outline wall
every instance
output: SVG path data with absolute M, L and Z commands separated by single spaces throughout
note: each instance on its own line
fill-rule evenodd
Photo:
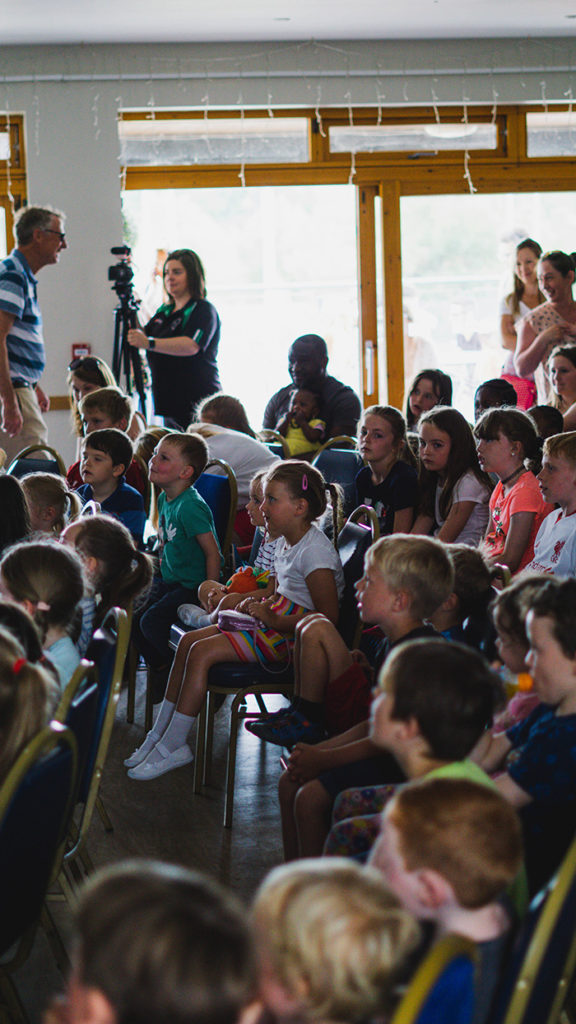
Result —
M 572 39 L 518 40 L 505 39 L 418 42 L 382 42 L 271 44 L 123 46 L 0 47 L 0 109 L 25 114 L 29 202 L 53 204 L 66 211 L 69 246 L 58 267 L 41 271 L 39 288 L 49 357 L 44 386 L 52 395 L 65 393 L 65 371 L 73 341 L 88 340 L 96 354 L 111 359 L 114 299 L 107 280 L 110 247 L 122 241 L 122 229 L 116 112 L 122 108 L 141 109 L 191 107 L 400 104 L 564 102 L 572 95 Z M 49 415 L 50 440 L 70 459 L 74 448 L 68 432 L 68 414 L 55 412 Z

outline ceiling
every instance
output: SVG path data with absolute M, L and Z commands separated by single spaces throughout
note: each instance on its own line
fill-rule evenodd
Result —
M 243 0 L 120 0 L 55 0 L 20 0 L 10 3 L 5 0 L 0 11 L 0 44 L 57 44 L 284 41 L 364 39 L 409 39 L 567 36 L 576 34 L 576 0 L 401 0 Z

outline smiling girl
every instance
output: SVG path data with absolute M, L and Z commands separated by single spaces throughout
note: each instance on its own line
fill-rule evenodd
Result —
M 540 524 L 552 507 L 545 504 L 536 477 L 529 466 L 539 469 L 541 443 L 531 419 L 525 412 L 515 409 L 489 409 L 480 419 L 474 428 L 480 464 L 485 472 L 495 474 L 499 479 L 490 499 L 490 520 L 483 547 L 485 556 L 493 563 L 505 564 L 513 573 L 523 568 L 532 560 L 534 543 Z
M 576 425 L 576 344 L 555 346 L 548 361 L 548 373 L 552 392 L 549 404 L 560 411 L 563 416 L 565 430 L 573 430 Z
M 465 418 L 456 410 L 449 407 L 438 407 L 422 416 L 419 425 L 421 472 L 420 484 L 421 492 L 420 510 L 411 533 L 426 534 L 432 532 L 440 540 L 447 543 L 455 542 L 476 545 L 483 536 L 489 516 L 488 503 L 491 486 L 489 479 L 480 468 L 471 429 Z
M 372 406 L 364 412 L 359 431 L 359 451 L 367 465 L 360 470 L 355 481 L 358 505 L 365 504 L 374 508 L 379 519 L 381 536 L 399 532 L 409 532 L 413 523 L 414 511 L 418 501 L 418 485 L 416 468 L 406 460 L 410 457 L 406 444 L 406 429 L 404 419 L 398 409 L 388 406 Z

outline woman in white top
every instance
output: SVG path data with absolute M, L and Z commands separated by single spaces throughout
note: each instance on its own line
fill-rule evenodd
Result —
M 538 280 L 548 301 L 538 306 L 524 317 L 519 326 L 518 341 L 514 357 L 516 372 L 524 376 L 537 370 L 536 381 L 538 389 L 538 401 L 543 404 L 548 400 L 548 381 L 546 375 L 546 365 L 551 351 L 556 345 L 573 343 L 576 339 L 576 303 L 572 297 L 572 288 L 575 277 L 575 264 L 572 256 L 560 251 L 544 253 L 539 263 Z
M 508 351 L 502 371 L 502 376 L 514 386 L 518 396 L 518 407 L 529 408 L 536 403 L 537 395 L 533 373 L 518 377 L 514 364 L 514 354 L 517 343 L 517 331 L 519 323 L 525 315 L 545 301 L 545 295 L 539 290 L 537 274 L 538 260 L 542 253 L 542 247 L 534 239 L 527 238 L 520 242 L 515 248 L 514 282 L 512 292 L 503 298 L 500 306 L 502 347 Z

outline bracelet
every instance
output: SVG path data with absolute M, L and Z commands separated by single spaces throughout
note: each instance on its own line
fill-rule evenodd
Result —
M 147 339 L 148 343 L 148 349 L 153 350 L 155 349 L 156 345 L 156 339 L 152 337 L 148 337 Z

